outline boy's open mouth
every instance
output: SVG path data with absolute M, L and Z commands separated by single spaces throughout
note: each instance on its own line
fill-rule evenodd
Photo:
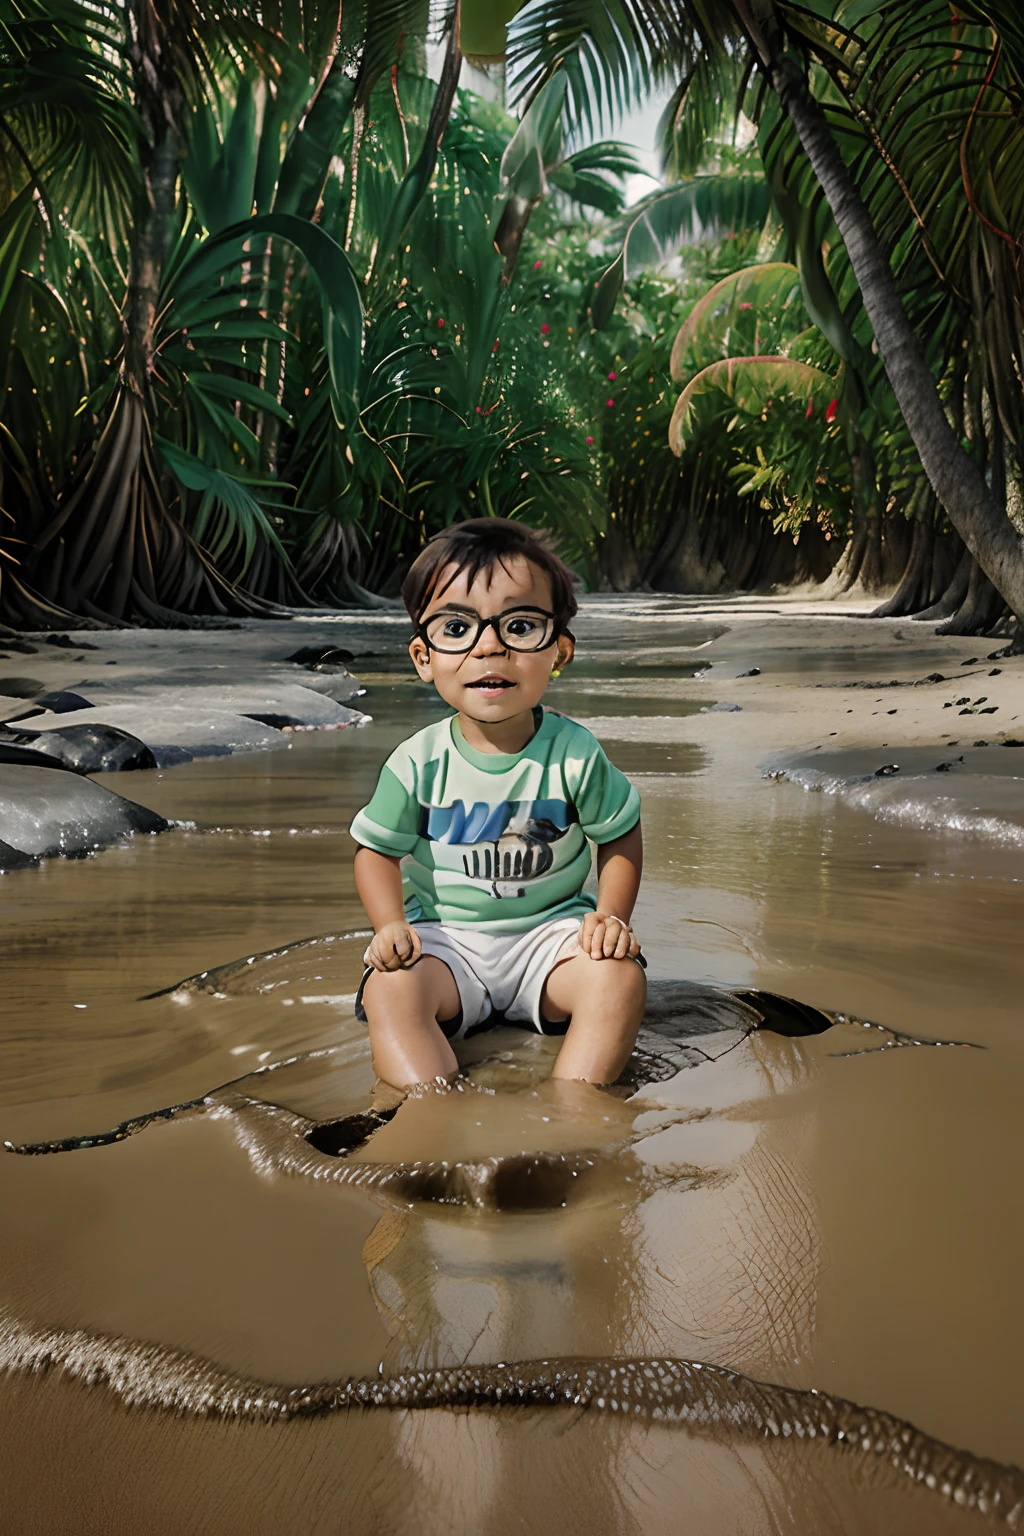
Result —
M 512 681 L 493 674 L 476 680 L 466 685 L 467 687 L 487 692 L 503 692 L 517 685 Z

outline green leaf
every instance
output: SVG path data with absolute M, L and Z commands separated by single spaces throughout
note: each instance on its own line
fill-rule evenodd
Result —
M 786 397 L 817 405 L 829 403 L 838 394 L 838 381 L 822 371 L 804 363 L 777 357 L 737 357 L 717 362 L 704 369 L 689 382 L 676 403 L 669 429 L 669 444 L 675 454 L 680 456 L 694 435 L 698 424 L 697 407 L 705 396 L 723 395 L 746 415 L 757 416 L 776 399 Z
M 207 239 L 187 264 L 180 281 L 193 289 L 208 281 L 228 264 L 229 253 L 241 243 L 264 235 L 277 236 L 295 247 L 308 263 L 320 287 L 323 301 L 324 332 L 331 380 L 336 397 L 353 394 L 357 385 L 362 347 L 363 308 L 357 282 L 344 250 L 322 227 L 292 214 L 270 213 L 232 226 Z M 237 265 L 237 253 L 230 260 Z
M 620 288 L 639 273 L 661 264 L 684 246 L 691 246 L 762 228 L 772 206 L 772 191 L 763 177 L 747 175 L 715 175 L 696 178 L 651 195 L 636 206 L 623 240 L 621 252 L 602 276 L 592 306 L 593 324 L 600 330 L 608 325 Z
M 785 263 L 767 263 L 744 268 L 720 280 L 696 303 L 676 336 L 671 355 L 670 371 L 673 382 L 684 383 L 688 377 L 722 357 L 780 352 L 785 339 L 805 328 L 799 273 L 793 265 Z

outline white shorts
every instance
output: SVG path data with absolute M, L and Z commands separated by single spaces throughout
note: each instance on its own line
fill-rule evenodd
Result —
M 564 1034 L 568 1025 L 547 1023 L 541 1016 L 541 998 L 547 978 L 558 963 L 577 952 L 582 916 L 555 919 L 523 933 L 498 934 L 467 927 L 456 927 L 433 921 L 415 923 L 424 954 L 436 957 L 448 965 L 458 989 L 461 1005 L 460 1014 L 440 1026 L 449 1039 L 456 1040 L 502 1021 L 530 1026 L 543 1034 Z M 363 989 L 372 969 L 366 969 L 356 1000 L 356 1017 L 366 1021 L 362 1001 Z

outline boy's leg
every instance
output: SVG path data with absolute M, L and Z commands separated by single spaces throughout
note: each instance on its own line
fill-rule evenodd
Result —
M 367 1019 L 374 1069 L 381 1080 L 400 1088 L 453 1075 L 458 1069 L 453 1050 L 437 1022 L 454 1018 L 460 1011 L 460 995 L 450 968 L 438 958 L 426 954 L 411 967 L 390 972 L 375 972 L 366 979 L 362 1000 Z
M 551 1076 L 603 1084 L 615 1082 L 632 1052 L 643 1016 L 646 1000 L 646 976 L 641 966 L 631 958 L 594 960 L 581 952 L 557 965 L 548 976 L 541 1001 L 543 1017 L 553 1023 L 572 1019 Z

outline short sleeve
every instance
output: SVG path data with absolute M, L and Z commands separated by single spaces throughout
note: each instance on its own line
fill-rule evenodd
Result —
M 574 798 L 582 829 L 586 835 L 598 844 L 607 843 L 631 831 L 640 819 L 640 797 L 636 788 L 610 761 L 598 742 L 590 737 L 591 745 L 582 780 Z
M 412 852 L 419 837 L 419 805 L 415 796 L 395 770 L 407 765 L 397 763 L 394 755 L 382 768 L 375 791 L 369 803 L 357 813 L 350 826 L 350 834 L 357 843 L 385 856 L 401 857 Z

